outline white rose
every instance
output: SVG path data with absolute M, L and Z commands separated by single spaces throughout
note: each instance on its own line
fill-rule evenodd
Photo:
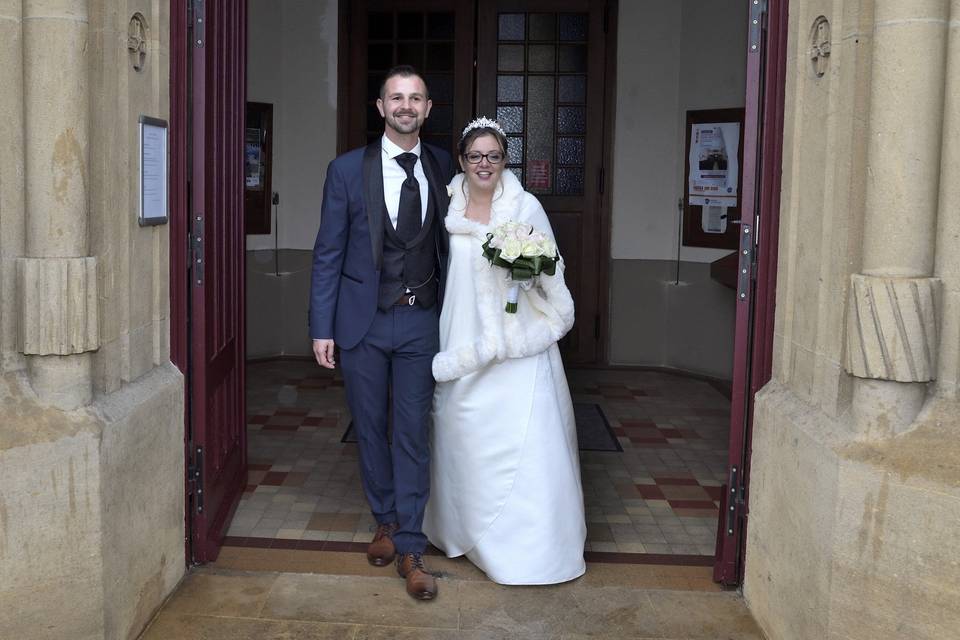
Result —
M 541 247 L 539 243 L 532 241 L 528 241 L 523 244 L 522 253 L 523 257 L 533 257 L 541 255 Z
M 452 186 L 447 184 L 446 189 L 448 197 L 452 197 L 454 194 L 454 190 Z
M 548 238 L 544 238 L 540 243 L 540 247 L 541 255 L 553 258 L 557 255 L 557 248 L 554 242 Z
M 500 257 L 509 262 L 512 262 L 521 255 L 521 253 L 523 246 L 521 242 L 514 238 L 507 238 L 504 242 L 501 251 Z

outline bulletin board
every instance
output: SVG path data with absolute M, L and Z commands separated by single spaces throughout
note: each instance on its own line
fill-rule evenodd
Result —
M 740 220 L 742 205 L 742 185 L 744 108 L 686 111 L 686 135 L 682 235 L 682 246 L 727 249 L 738 249 L 739 229 L 735 222 Z

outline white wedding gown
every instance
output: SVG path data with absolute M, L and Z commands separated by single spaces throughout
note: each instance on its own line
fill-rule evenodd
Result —
M 586 532 L 576 433 L 571 399 L 558 348 L 554 342 L 546 351 L 529 357 L 507 359 L 451 381 L 437 383 L 434 399 L 431 476 L 431 494 L 422 528 L 429 540 L 449 557 L 465 555 L 496 583 L 533 585 L 557 583 L 575 579 L 586 571 L 583 554 Z M 440 349 L 445 350 L 475 341 L 480 330 L 473 262 L 481 250 L 481 242 L 475 235 L 451 234 L 449 271 L 440 322 Z M 517 318 L 523 321 L 525 309 L 522 298 Z

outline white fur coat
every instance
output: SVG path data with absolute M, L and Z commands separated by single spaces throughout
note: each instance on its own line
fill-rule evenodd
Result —
M 528 223 L 554 240 L 553 232 L 546 214 L 537 198 L 524 190 L 512 172 L 505 170 L 502 175 L 502 193 L 494 198 L 489 228 L 465 218 L 466 201 L 462 174 L 456 176 L 450 184 L 451 200 L 445 224 L 450 234 L 467 234 L 477 238 L 476 255 L 472 262 L 474 269 L 475 296 L 480 322 L 480 333 L 472 343 L 438 353 L 433 360 L 432 368 L 435 379 L 440 382 L 457 379 L 482 368 L 491 362 L 531 356 L 543 352 L 567 333 L 574 324 L 574 303 L 564 280 L 564 264 L 561 257 L 554 276 L 541 274 L 532 288 L 520 290 L 519 305 L 529 307 L 526 312 L 513 314 L 505 312 L 506 296 L 511 284 L 504 269 L 492 266 L 482 254 L 480 244 L 486 240 L 486 232 L 509 220 Z

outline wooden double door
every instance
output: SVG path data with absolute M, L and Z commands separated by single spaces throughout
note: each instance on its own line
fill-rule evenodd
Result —
M 604 359 L 601 346 L 605 343 L 608 264 L 607 217 L 604 202 L 607 119 L 607 66 L 610 13 L 607 3 L 584 0 L 486 0 L 414 0 L 402 1 L 371 0 L 341 3 L 342 47 L 339 151 L 363 145 L 381 136 L 384 126 L 375 104 L 384 73 L 396 64 L 409 64 L 422 71 L 434 106 L 422 133 L 424 139 L 454 153 L 464 124 L 480 114 L 497 119 L 509 136 L 507 169 L 515 173 L 525 188 L 539 197 L 550 218 L 567 266 L 566 277 L 576 304 L 576 323 L 561 345 L 566 363 L 594 363 Z

